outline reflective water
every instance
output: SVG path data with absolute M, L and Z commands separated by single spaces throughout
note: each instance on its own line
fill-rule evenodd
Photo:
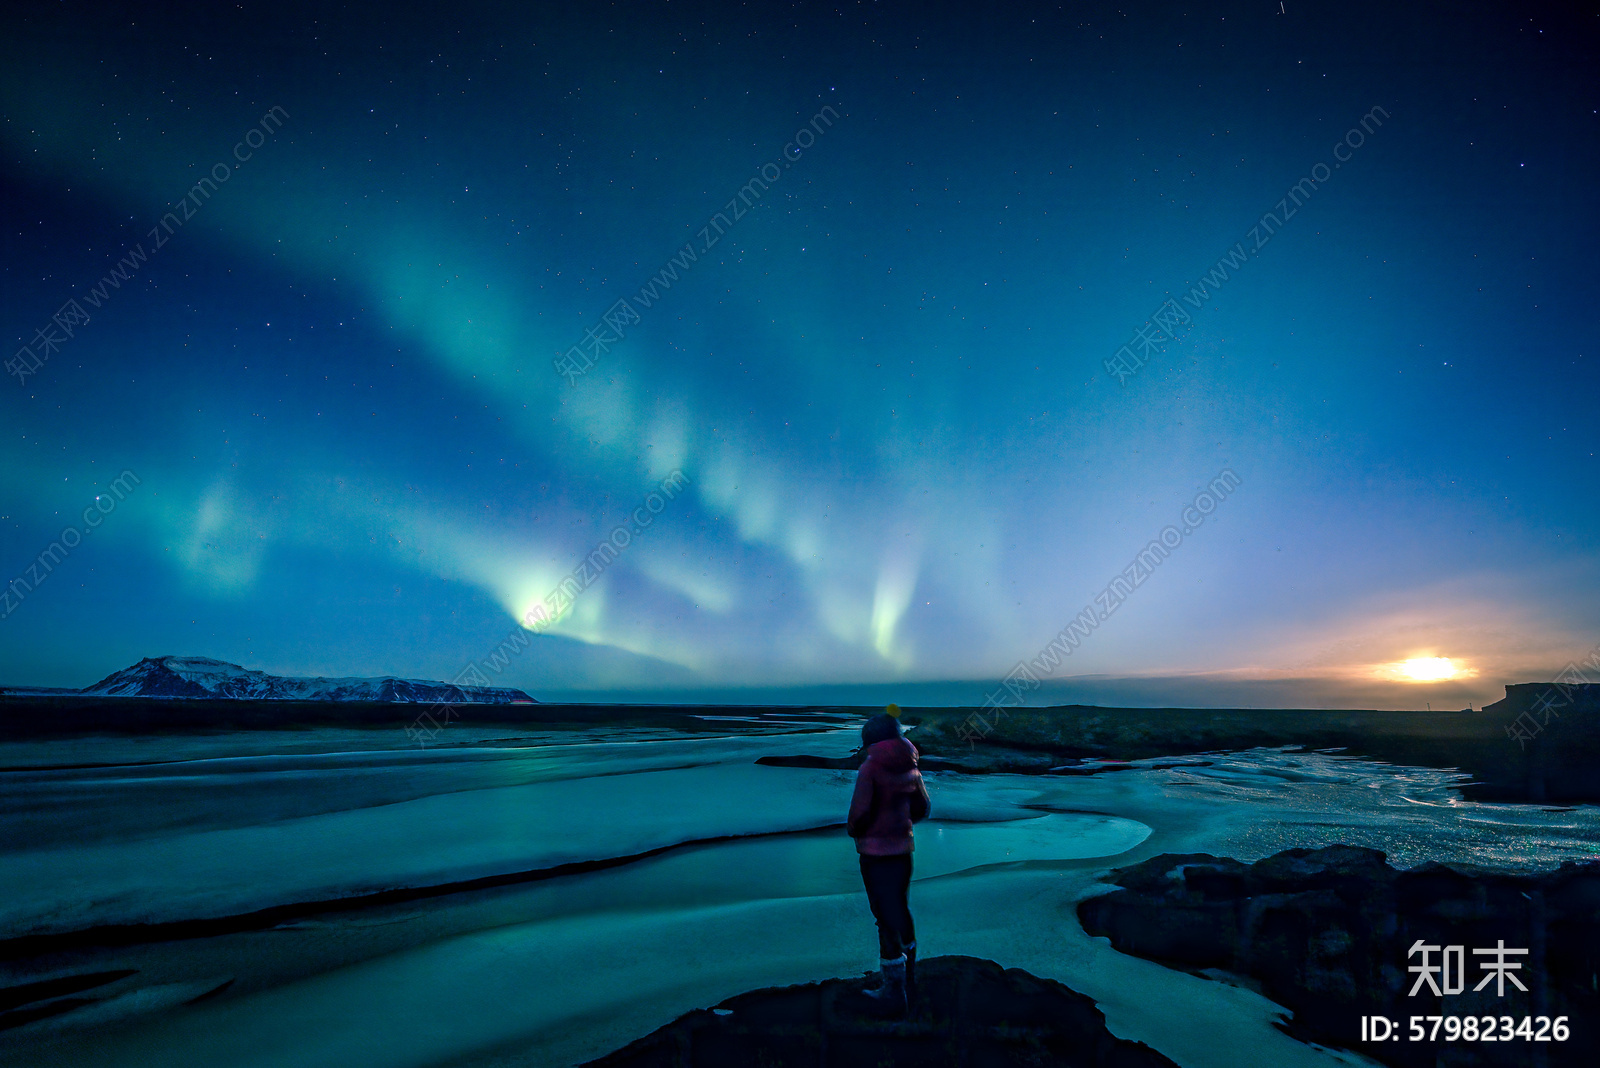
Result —
M 139 973 L 95 993 L 100 1003 L 0 1033 L 0 1058 L 28 1064 L 304 1065 L 553 1064 L 595 1056 L 694 1008 L 751 988 L 854 973 L 872 966 L 875 945 L 843 819 L 850 773 L 755 765 L 763 753 L 847 754 L 852 731 L 717 738 L 665 737 L 634 732 L 508 739 L 461 734 L 462 747 L 409 750 L 360 731 L 222 737 L 142 748 L 125 739 L 72 746 L 76 769 L 45 745 L 1 753 L 0 850 L 0 932 L 6 937 L 108 924 L 227 916 L 284 903 L 350 899 L 375 892 L 657 852 L 618 866 L 400 904 L 316 912 L 268 930 L 74 953 L 6 966 L 5 984 L 126 966 Z M 1144 1040 L 1186 1066 L 1317 1065 L 1358 1060 L 1303 1046 L 1269 1026 L 1279 1009 L 1250 992 L 1121 956 L 1080 930 L 1073 909 L 1104 869 L 1165 851 L 1206 851 L 1250 860 L 1284 848 L 1346 842 L 1384 849 L 1399 866 L 1444 859 L 1528 870 L 1595 855 L 1600 811 L 1463 802 L 1457 773 L 1379 765 L 1330 754 L 1260 751 L 1137 764 L 1095 776 L 927 774 L 935 818 L 919 826 L 913 901 L 925 954 L 968 952 L 1059 979 L 1099 1000 L 1115 1033 Z M 183 1002 L 230 980 L 224 995 L 191 1006 Z

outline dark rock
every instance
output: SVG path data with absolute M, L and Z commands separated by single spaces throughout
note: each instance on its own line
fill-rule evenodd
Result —
M 1090 776 L 1121 771 L 1140 770 L 1140 766 L 1123 762 L 1090 762 L 1086 761 L 1076 765 L 1065 765 L 1049 769 L 1051 773 L 1070 776 Z M 1170 767 L 1175 765 L 1165 765 Z
M 779 755 L 768 755 L 757 758 L 756 763 L 765 766 L 843 770 L 856 771 L 866 757 L 864 748 L 842 757 L 827 757 L 809 754 Z M 962 771 L 975 771 L 980 769 L 970 768 L 958 762 L 940 758 L 921 756 L 919 760 L 919 769 L 926 771 L 949 770 Z
M 596 1068 L 717 1068 L 736 1065 L 894 1067 L 1061 1065 L 1066 1068 L 1156 1068 L 1174 1063 L 1145 1045 L 1112 1036 L 1093 1000 L 1059 983 L 973 957 L 947 955 L 918 962 L 919 1003 L 909 1019 L 888 1022 L 872 1015 L 862 994 L 866 980 L 845 979 L 751 992 L 727 1000 L 711 1010 L 695 1010 L 604 1058 L 589 1063 Z
M 1325 1045 L 1351 1048 L 1395 1066 L 1588 1065 L 1600 1063 L 1600 1034 L 1592 1025 L 1600 1008 L 1600 862 L 1566 863 L 1557 871 L 1522 875 L 1429 863 L 1407 871 L 1394 870 L 1380 851 L 1340 845 L 1317 850 L 1291 849 L 1249 865 L 1203 854 L 1163 855 L 1111 873 L 1118 891 L 1079 902 L 1079 918 L 1088 933 L 1107 936 L 1118 950 L 1191 970 L 1216 969 L 1246 977 L 1268 997 L 1295 1013 L 1289 1033 Z M 1362 1044 L 1360 1019 L 1382 1014 L 1407 1030 L 1410 1016 L 1567 1017 L 1572 1036 L 1562 1043 L 1444 1041 Z M 1407 951 L 1420 938 L 1427 946 L 1463 946 L 1467 980 L 1461 993 L 1438 996 L 1424 986 L 1414 998 L 1409 992 L 1419 977 L 1406 969 L 1422 961 Z M 1472 990 L 1487 973 L 1475 948 L 1493 949 L 1503 940 L 1506 947 L 1528 949 L 1517 975 L 1529 991 Z
M 1510 720 L 1524 712 L 1532 713 L 1542 721 L 1553 717 L 1559 719 L 1563 714 L 1600 712 L 1600 683 L 1526 683 L 1505 685 L 1506 695 L 1502 700 L 1486 705 L 1484 711 Z M 1548 723 L 1540 722 L 1542 727 L 1548 727 Z
M 0 1012 L 8 1011 L 22 1005 L 44 1001 L 106 985 L 135 974 L 135 969 L 118 970 L 72 975 L 17 985 L 0 989 Z
M 756 764 L 766 766 L 857 771 L 864 757 L 864 753 L 857 752 L 843 757 L 826 757 L 808 754 L 780 755 L 768 755 L 757 758 Z

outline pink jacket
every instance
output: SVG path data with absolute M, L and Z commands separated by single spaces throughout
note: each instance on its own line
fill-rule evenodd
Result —
M 875 743 L 867 748 L 867 758 L 858 770 L 847 822 L 848 833 L 856 840 L 857 853 L 868 855 L 893 855 L 910 853 L 914 849 L 912 824 L 927 817 L 930 809 L 929 798 L 917 765 L 919 752 L 907 739 L 898 736 Z

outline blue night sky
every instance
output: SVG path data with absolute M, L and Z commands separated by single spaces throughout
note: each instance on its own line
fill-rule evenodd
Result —
M 1407 707 L 1497 699 L 1502 683 L 1549 678 L 1600 641 L 1596 172 L 1600 172 L 1600 18 L 1536 7 L 1269 2 L 1132 6 L 674 3 L 434 6 L 9 4 L 0 38 L 1 327 L 9 354 L 30 345 L 35 370 L 0 381 L 0 570 L 15 577 L 0 630 L 0 683 L 81 687 L 146 655 L 204 655 L 278 673 L 453 678 L 469 663 L 536 696 L 974 701 L 1096 603 L 1103 614 L 1031 699 Z M 546 628 L 517 624 L 623 524 L 626 542 Z M 1122 382 L 1106 365 L 1171 299 L 1192 319 Z M 637 317 L 585 373 L 565 378 L 554 363 L 624 299 Z M 1402 660 L 1451 657 L 1451 682 L 1403 682 Z M 1199 525 L 1184 511 L 1226 469 L 1239 480 Z M 1127 568 L 1170 525 L 1179 542 L 1157 566 Z M 1182 302 L 1238 244 L 1244 253 L 1196 304 Z M 655 513 L 645 504 L 674 470 L 688 481 Z

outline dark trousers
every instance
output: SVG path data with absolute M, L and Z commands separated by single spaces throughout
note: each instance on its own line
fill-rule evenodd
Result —
M 905 947 L 915 942 L 914 926 L 908 903 L 908 893 L 912 872 L 912 854 L 885 856 L 859 855 L 860 868 L 870 907 L 878 928 L 881 959 L 890 960 L 900 957 Z

